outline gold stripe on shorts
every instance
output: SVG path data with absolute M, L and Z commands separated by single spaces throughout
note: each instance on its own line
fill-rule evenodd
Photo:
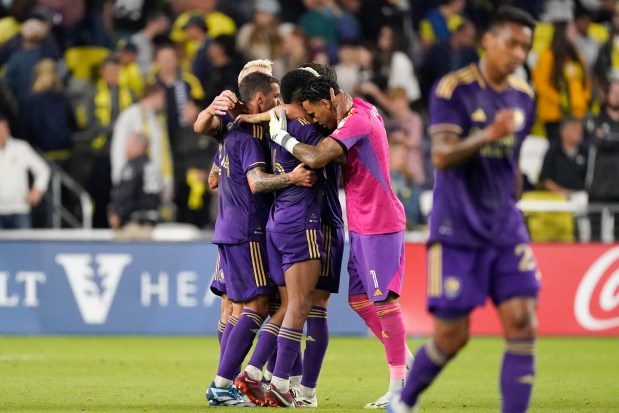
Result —
M 306 236 L 308 244 L 309 254 L 309 259 L 319 259 L 320 257 L 319 248 L 317 242 L 317 237 L 316 230 L 306 230 Z
M 321 276 L 329 276 L 330 268 L 331 245 L 332 239 L 331 228 L 327 225 L 322 225 L 323 235 L 323 243 L 326 255 L 324 260 L 322 264 Z
M 431 297 L 440 297 L 442 294 L 442 245 L 439 243 L 435 243 L 430 246 L 429 259 L 430 267 L 429 271 L 428 290 L 428 295 Z
M 215 280 L 222 281 L 219 279 L 220 269 L 220 256 L 219 252 L 218 252 L 216 260 L 215 272 L 214 277 Z
M 255 281 L 257 286 L 266 286 L 266 276 L 264 272 L 264 268 L 261 255 L 260 247 L 258 242 L 250 242 L 250 249 Z

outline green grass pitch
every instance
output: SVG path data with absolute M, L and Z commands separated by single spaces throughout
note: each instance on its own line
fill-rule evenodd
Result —
M 213 337 L 1 337 L 0 342 L 0 412 L 167 412 L 244 411 L 238 408 L 209 408 L 203 394 L 215 373 L 218 354 L 217 340 Z M 542 338 L 538 346 L 538 373 L 531 412 L 619 412 L 619 338 Z M 362 405 L 377 398 L 387 389 L 388 373 L 383 352 L 377 340 L 368 338 L 334 337 L 331 342 L 319 384 L 319 411 L 350 412 L 363 411 Z M 475 337 L 455 361 L 451 363 L 422 399 L 422 412 L 498 412 L 500 404 L 497 381 L 503 342 L 497 338 Z M 409 344 L 413 350 L 420 344 L 421 340 L 410 340 Z

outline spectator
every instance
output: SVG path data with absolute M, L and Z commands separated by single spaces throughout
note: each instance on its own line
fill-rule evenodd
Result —
M 35 77 L 31 92 L 25 99 L 25 105 L 28 109 L 21 114 L 22 128 L 26 137 L 34 148 L 43 152 L 47 160 L 55 162 L 64 169 L 68 169 L 68 161 L 71 155 L 72 141 L 72 135 L 77 129 L 75 117 L 68 97 L 64 94 L 62 82 L 57 72 L 55 62 L 50 59 L 43 59 L 35 66 Z
M 600 47 L 595 65 L 593 71 L 593 81 L 596 97 L 601 99 L 604 95 L 604 91 L 608 90 L 608 86 L 611 80 L 619 78 L 619 61 L 616 57 L 619 52 L 619 3 L 617 3 L 611 22 L 608 41 Z
M 585 188 L 585 180 L 587 168 L 587 149 L 583 141 L 584 133 L 583 120 L 571 117 L 567 117 L 561 122 L 560 131 L 560 144 L 551 146 L 547 152 L 544 159 L 540 176 L 540 181 L 542 185 L 543 189 L 568 195 L 575 191 L 583 191 Z
M 165 105 L 165 89 L 160 85 L 155 83 L 146 86 L 143 96 L 139 102 L 124 110 L 119 116 L 115 126 L 111 146 L 111 177 L 113 185 L 118 185 L 122 177 L 122 172 L 127 163 L 126 152 L 127 142 L 132 135 L 139 133 L 147 138 L 147 151 L 152 165 L 156 172 L 162 190 L 163 200 L 167 202 L 172 200 L 173 186 L 172 156 L 165 123 L 162 112 Z
M 205 89 L 206 96 L 205 101 L 210 102 L 224 90 L 238 91 L 238 74 L 243 66 L 243 61 L 236 51 L 235 40 L 233 36 L 226 35 L 222 35 L 214 38 L 209 46 L 208 54 L 213 66 L 213 71 L 209 81 Z
M 110 143 L 115 122 L 120 113 L 134 102 L 134 97 L 128 87 L 120 84 L 120 62 L 116 56 L 110 56 L 103 61 L 100 67 L 100 78 L 97 82 L 93 108 L 87 115 L 93 121 L 89 122 L 89 130 L 92 137 L 90 144 L 94 157 L 88 184 L 88 189 L 95 205 L 93 217 L 93 227 L 98 228 L 107 228 L 107 218 L 106 213 L 110 198 L 111 185 Z
M 203 88 L 206 88 L 212 74 L 213 69 L 213 65 L 209 55 L 209 49 L 212 43 L 208 37 L 206 24 L 204 18 L 200 15 L 192 15 L 183 27 L 183 29 L 187 38 L 191 41 L 195 42 L 198 46 L 197 51 L 191 62 L 191 72 L 200 82 Z
M 475 26 L 468 20 L 463 20 L 461 24 L 455 29 L 447 41 L 443 40 L 432 45 L 425 57 L 419 71 L 421 82 L 421 91 L 425 101 L 429 95 L 431 88 L 435 81 L 439 79 L 448 73 L 462 68 L 479 60 L 478 52 L 475 46 L 476 36 Z
M 375 71 L 379 72 L 387 81 L 386 85 L 378 85 L 388 89 L 398 88 L 402 88 L 406 91 L 406 95 L 410 102 L 415 102 L 420 99 L 421 95 L 419 84 L 415 72 L 412 61 L 406 53 L 407 47 L 403 33 L 396 31 L 393 27 L 387 26 L 383 26 L 380 31 L 377 43 L 378 49 L 375 64 Z
M 31 227 L 30 208 L 39 204 L 47 188 L 50 176 L 50 168 L 45 162 L 31 147 L 28 143 L 13 138 L 6 118 L 0 113 L 0 229 L 26 229 Z M 29 190 L 28 177 L 29 172 L 33 174 L 35 181 Z
M 284 69 L 284 73 L 297 68 L 302 64 L 311 60 L 309 41 L 307 37 L 303 31 L 293 25 L 285 25 L 283 28 L 283 52 L 282 61 Z
M 583 58 L 589 73 L 592 73 L 598 54 L 598 51 L 600 47 L 598 40 L 589 35 L 589 31 L 591 20 L 591 14 L 585 9 L 578 9 L 574 17 L 574 22 L 577 33 L 574 42 L 575 48 Z
M 130 37 L 131 43 L 135 44 L 137 48 L 137 56 L 136 58 L 142 74 L 145 78 L 150 72 L 153 64 L 154 48 L 154 41 L 158 35 L 162 35 L 168 31 L 170 27 L 170 20 L 168 16 L 163 13 L 157 12 L 147 16 L 146 24 L 143 29 L 139 31 Z
M 420 42 L 423 54 L 425 54 L 435 42 L 448 40 L 452 33 L 462 22 L 462 13 L 466 4 L 465 0 L 440 0 L 438 6 L 429 10 L 425 17 L 420 23 L 419 31 L 420 33 Z
M 235 35 L 237 28 L 233 19 L 221 12 L 217 11 L 218 0 L 172 0 L 171 3 L 172 12 L 178 16 L 174 22 L 170 37 L 172 41 L 181 43 L 186 55 L 189 60 L 193 59 L 198 46 L 195 41 L 188 39 L 182 28 L 185 24 L 193 15 L 198 14 L 204 16 L 209 37 L 213 38 L 220 35 Z
M 589 198 L 591 202 L 619 202 L 619 185 L 617 185 L 617 176 L 619 176 L 619 80 L 612 80 L 609 86 L 602 111 L 599 115 L 590 119 L 587 123 L 587 135 L 590 139 L 591 145 L 587 178 Z
M 561 22 L 553 24 L 555 29 L 551 47 L 542 53 L 537 64 L 532 73 L 533 81 L 537 90 L 537 116 L 544 124 L 547 136 L 552 145 L 559 142 L 559 128 L 562 118 L 569 116 L 583 119 L 586 114 L 591 96 L 591 88 L 586 66 L 574 45 L 576 30 L 573 22 Z
M 119 41 L 117 51 L 120 65 L 119 84 L 120 87 L 127 87 L 132 93 L 134 97 L 139 98 L 142 94 L 144 86 L 144 80 L 137 62 L 137 46 L 134 44 L 126 40 Z
M 336 6 L 333 0 L 304 0 L 304 4 L 307 10 L 299 19 L 298 26 L 308 35 L 311 48 L 318 50 L 336 46 L 340 40 L 340 35 L 338 29 L 338 22 L 333 10 Z
M 187 119 L 196 118 L 199 111 L 199 109 L 195 102 L 201 102 L 204 98 L 204 91 L 198 79 L 190 73 L 180 67 L 177 52 L 173 44 L 169 43 L 160 46 L 156 52 L 156 59 L 157 71 L 153 73 L 149 79 L 148 83 L 158 83 L 165 87 L 166 95 L 166 114 L 168 134 L 170 140 L 171 148 L 174 153 L 176 147 L 177 135 L 180 128 L 193 124 L 193 120 L 190 124 Z
M 133 0 L 113 0 L 113 31 L 116 39 L 129 37 L 145 27 L 148 16 L 161 9 L 162 0 L 135 1 Z
M 110 227 L 117 230 L 122 228 L 124 230 L 116 235 L 116 239 L 141 239 L 150 237 L 150 229 L 159 220 L 160 192 L 161 188 L 156 169 L 147 156 L 148 139 L 145 135 L 138 133 L 131 133 L 126 141 L 125 152 L 128 161 L 123 168 L 120 181 L 114 187 L 111 197 L 111 201 L 108 211 L 108 216 Z
M 359 73 L 360 69 L 356 49 L 356 43 L 344 42 L 340 44 L 338 53 L 339 59 L 339 63 L 334 67 L 337 74 L 338 82 L 341 89 L 346 91 L 352 94 L 357 89 L 359 82 Z
M 46 34 L 40 43 L 41 51 L 42 56 L 56 60 L 61 57 L 61 51 L 55 38 L 50 32 L 52 25 L 51 18 L 51 14 L 46 8 L 38 7 L 28 13 L 28 18 L 37 20 L 44 25 Z M 4 65 L 13 53 L 19 50 L 23 49 L 23 37 L 19 31 L 5 43 L 0 46 L 0 66 Z
M 44 57 L 43 52 L 41 47 L 41 43 L 48 33 L 46 24 L 37 19 L 28 19 L 22 26 L 20 31 L 22 40 L 21 49 L 15 51 L 9 59 L 6 66 L 5 81 L 13 94 L 19 103 L 20 109 L 24 110 L 23 101 L 25 97 L 31 89 L 35 64 Z
M 240 28 L 237 37 L 237 46 L 247 60 L 268 59 L 272 61 L 276 61 L 281 58 L 283 41 L 279 31 L 279 21 L 278 16 L 281 10 L 279 2 L 275 0 L 257 0 L 255 3 L 255 12 L 253 20 L 247 23 Z
M 415 185 L 413 176 L 411 176 L 408 166 L 408 152 L 406 147 L 397 139 L 393 139 L 393 134 L 401 133 L 399 130 L 391 133 L 389 146 L 390 150 L 390 169 L 391 185 L 394 192 L 398 198 L 403 204 L 406 216 L 406 226 L 410 231 L 414 226 L 422 223 L 422 217 L 419 205 L 419 201 L 421 190 L 421 186 Z

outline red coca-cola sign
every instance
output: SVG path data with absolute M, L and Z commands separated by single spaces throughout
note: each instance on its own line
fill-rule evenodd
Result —
M 540 244 L 532 246 L 542 275 L 542 288 L 538 307 L 539 333 L 547 335 L 598 335 L 619 336 L 619 246 L 598 244 Z M 407 244 L 406 249 L 406 271 L 402 299 L 408 333 L 412 335 L 429 335 L 432 330 L 432 320 L 426 310 L 426 252 L 424 244 Z M 484 308 L 476 310 L 472 316 L 471 328 L 473 333 L 482 334 L 500 334 L 501 328 L 494 308 L 489 301 Z

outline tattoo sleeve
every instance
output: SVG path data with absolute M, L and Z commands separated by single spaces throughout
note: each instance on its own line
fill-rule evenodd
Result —
M 253 193 L 274 191 L 285 188 L 291 185 L 289 176 L 285 174 L 278 175 L 266 173 L 265 171 L 265 167 L 261 166 L 249 170 L 246 175 L 251 189 Z
M 320 168 L 332 161 L 335 161 L 339 163 L 346 163 L 346 153 L 340 144 L 333 138 L 328 137 L 323 139 L 315 146 L 300 143 L 295 145 L 293 155 L 303 163 L 314 169 Z
M 208 177 L 208 182 L 210 189 L 214 189 L 218 187 L 218 182 L 220 173 L 220 169 L 214 162 Z

